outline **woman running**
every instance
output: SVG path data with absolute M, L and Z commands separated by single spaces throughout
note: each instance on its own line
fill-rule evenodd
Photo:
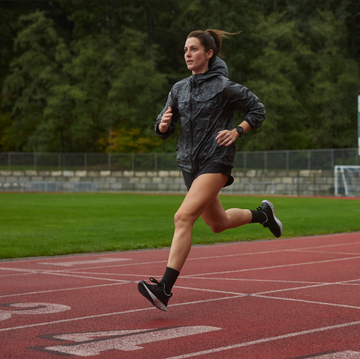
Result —
M 259 223 L 268 228 L 277 237 L 281 237 L 283 230 L 282 223 L 276 218 L 273 204 L 265 199 L 256 210 L 241 209 L 235 208 L 224 211 L 219 198 L 219 192 L 223 187 L 231 185 L 234 179 L 231 175 L 236 151 L 235 141 L 250 129 L 255 130 L 260 127 L 265 118 L 265 110 L 263 105 L 255 95 L 245 87 L 229 80 L 227 67 L 224 61 L 219 57 L 223 38 L 235 35 L 224 31 L 209 29 L 205 31 L 199 30 L 191 32 L 187 38 L 184 49 L 184 55 L 187 67 L 193 75 L 175 84 L 170 91 L 165 107 L 159 115 L 155 124 L 155 133 L 164 140 L 174 133 L 178 119 L 181 118 L 181 129 L 177 150 L 177 163 L 182 172 L 188 192 L 174 217 L 175 229 L 167 265 L 164 275 L 160 282 L 150 277 L 151 285 L 142 280 L 138 285 L 138 291 L 155 306 L 163 311 L 167 311 L 168 302 L 172 295 L 171 291 L 188 256 L 192 243 L 192 231 L 195 221 L 201 216 L 213 232 L 217 233 L 251 223 Z M 245 113 L 245 120 L 235 129 L 233 123 L 233 111 Z

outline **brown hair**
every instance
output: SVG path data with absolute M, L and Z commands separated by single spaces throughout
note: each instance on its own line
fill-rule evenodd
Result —
M 229 38 L 233 35 L 240 33 L 238 32 L 234 33 L 230 33 L 225 31 L 212 29 L 208 29 L 204 31 L 202 30 L 196 30 L 191 32 L 186 38 L 198 38 L 205 51 L 206 52 L 212 49 L 215 55 L 222 57 L 221 50 L 222 42 L 224 38 Z

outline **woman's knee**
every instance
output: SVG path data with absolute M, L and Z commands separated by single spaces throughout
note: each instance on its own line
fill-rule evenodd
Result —
M 177 227 L 189 225 L 193 225 L 196 220 L 192 214 L 187 212 L 180 209 L 175 213 L 174 219 L 175 227 Z

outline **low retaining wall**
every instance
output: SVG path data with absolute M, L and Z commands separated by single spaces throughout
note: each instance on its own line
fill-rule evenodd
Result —
M 71 191 L 85 192 L 90 191 L 118 191 L 141 192 L 176 193 L 186 193 L 186 188 L 180 171 L 145 171 L 141 172 L 127 171 L 42 171 L 27 170 L 23 171 L 0 171 L 0 191 L 40 191 L 53 192 L 62 191 L 66 192 Z M 334 196 L 334 175 L 332 171 L 317 170 L 311 171 L 307 170 L 295 171 L 272 171 L 250 170 L 246 171 L 233 171 L 234 183 L 230 186 L 222 189 L 221 194 L 267 194 L 290 195 Z

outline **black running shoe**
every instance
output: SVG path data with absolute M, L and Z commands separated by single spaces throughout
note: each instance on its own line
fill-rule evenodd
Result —
M 280 237 L 282 234 L 283 230 L 283 226 L 281 222 L 275 217 L 275 213 L 273 204 L 269 201 L 265 199 L 262 203 L 261 207 L 256 208 L 261 211 L 266 215 L 266 219 L 265 222 L 261 223 L 264 227 L 268 227 L 275 237 Z
M 148 284 L 144 281 L 140 281 L 138 284 L 138 288 L 139 292 L 155 306 L 161 310 L 167 311 L 167 305 L 169 300 L 172 296 L 172 293 L 168 294 L 165 291 L 165 283 L 161 284 L 154 278 L 150 278 L 148 279 L 156 285 Z

